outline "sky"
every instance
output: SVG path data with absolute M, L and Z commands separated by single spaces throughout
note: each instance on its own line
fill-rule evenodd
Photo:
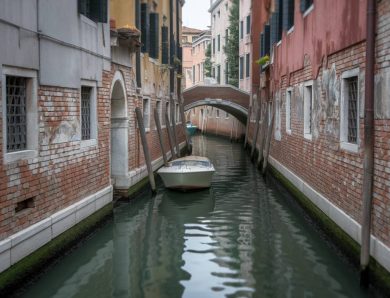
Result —
M 199 29 L 206 29 L 210 24 L 210 15 L 208 11 L 210 4 L 210 0 L 185 0 L 185 4 L 182 11 L 183 13 L 183 25 L 189 27 Z

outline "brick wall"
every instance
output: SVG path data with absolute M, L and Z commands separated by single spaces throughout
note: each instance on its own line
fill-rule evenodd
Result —
M 97 88 L 98 124 L 98 139 L 96 145 L 85 147 L 81 146 L 81 141 L 75 140 L 80 133 L 80 90 L 42 86 L 38 88 L 39 140 L 38 157 L 5 164 L 1 145 L 0 149 L 0 239 L 3 239 L 47 217 L 73 203 L 110 185 L 109 168 L 109 139 L 110 119 L 109 109 L 110 103 L 108 85 L 103 83 L 103 87 Z M 35 207 L 16 212 L 15 208 L 18 202 L 34 197 L 34 203 Z M 0 140 L 2 145 L 4 135 L 0 126 Z M 0 103 L 4 104 L 3 98 Z

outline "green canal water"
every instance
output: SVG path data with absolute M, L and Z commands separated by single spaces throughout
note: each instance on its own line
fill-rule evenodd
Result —
M 121 203 L 115 207 L 113 218 L 90 237 L 52 266 L 20 295 L 25 297 L 231 297 L 367 297 L 373 294 L 360 289 L 358 274 L 286 193 L 277 183 L 266 183 L 250 161 L 241 144 L 233 144 L 223 139 L 212 137 L 194 136 L 194 154 L 210 157 L 216 169 L 211 188 L 202 192 L 181 193 L 165 190 L 160 182 L 157 195 L 153 199 L 147 191 L 131 203 Z

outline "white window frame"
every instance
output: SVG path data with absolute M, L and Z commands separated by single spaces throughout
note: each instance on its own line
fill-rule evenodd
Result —
M 80 95 L 79 94 L 80 106 L 80 145 L 83 149 L 83 147 L 95 146 L 97 145 L 98 131 L 98 127 L 97 118 L 98 120 L 97 111 L 97 82 L 95 81 L 85 80 L 81 80 Z M 90 135 L 90 139 L 86 140 L 82 140 L 81 137 L 81 120 L 82 122 L 81 115 L 81 88 L 82 86 L 91 87 L 90 110 L 91 111 L 90 118 L 91 123 L 90 124 L 90 130 L 91 128 Z
M 303 95 L 304 99 L 304 138 L 308 140 L 312 140 L 313 123 L 312 119 L 313 113 L 313 106 L 314 102 L 313 89 L 313 80 L 311 80 L 304 83 Z M 311 87 L 311 91 L 310 98 L 309 97 L 309 88 L 307 87 Z M 310 111 L 308 105 L 310 99 L 311 104 L 310 107 Z M 310 118 L 309 116 L 309 112 L 311 116 Z M 308 130 L 310 127 L 310 131 Z
M 340 148 L 354 153 L 358 153 L 360 141 L 359 135 L 360 131 L 360 103 L 359 84 L 360 80 L 359 75 L 359 68 L 355 68 L 344 72 L 341 75 L 341 88 L 340 93 L 341 91 L 340 102 Z M 357 77 L 358 84 L 357 97 L 357 144 L 348 142 L 348 91 L 346 87 L 346 79 L 350 78 L 353 77 Z
M 144 121 L 145 131 L 148 132 L 150 131 L 150 118 L 151 111 L 150 113 L 151 102 L 151 98 L 149 97 L 143 97 L 142 101 L 142 105 L 143 117 Z M 144 105 L 145 100 L 147 100 L 148 110 L 148 114 L 145 114 L 145 103 Z M 145 125 L 145 115 L 149 116 L 146 122 L 147 125 Z
M 286 117 L 286 133 L 290 135 L 292 134 L 291 125 L 291 98 L 293 93 L 293 89 L 294 88 L 290 87 L 286 89 L 286 103 L 285 107 L 286 109 L 285 113 Z
M 38 90 L 37 73 L 36 71 L 19 68 L 2 66 L 1 71 L 2 69 L 2 90 L 1 88 L 2 96 L 2 108 L 3 152 L 3 163 L 6 164 L 26 159 L 36 158 L 38 155 L 38 150 L 39 146 L 38 142 L 39 136 L 38 113 Z M 24 150 L 13 152 L 7 152 L 7 127 L 6 89 L 6 76 L 15 76 L 27 78 L 27 94 L 26 102 L 27 116 L 26 120 L 27 130 L 27 148 Z

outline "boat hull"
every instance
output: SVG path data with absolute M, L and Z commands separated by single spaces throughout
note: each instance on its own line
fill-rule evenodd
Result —
M 211 180 L 214 170 L 212 171 L 190 172 L 158 172 L 163 181 L 166 188 L 181 190 L 195 190 L 200 189 L 209 188 L 211 184 Z

